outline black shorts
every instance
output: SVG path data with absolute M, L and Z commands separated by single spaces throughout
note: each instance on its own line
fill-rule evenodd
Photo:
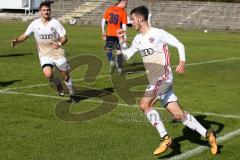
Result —
M 111 51 L 116 50 L 121 50 L 121 48 L 118 37 L 111 36 L 107 36 L 106 39 L 106 49 Z

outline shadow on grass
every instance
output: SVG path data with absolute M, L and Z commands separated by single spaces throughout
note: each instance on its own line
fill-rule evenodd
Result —
M 29 55 L 33 55 L 33 53 L 29 53 L 31 52 L 27 53 L 19 53 L 11 54 L 1 55 L 0 53 L 0 58 L 3 57 L 1 58 L 8 57 L 17 57 Z
M 4 87 L 14 84 L 15 82 L 19 82 L 23 80 L 12 80 L 10 81 L 0 82 L 0 87 Z
M 145 71 L 145 68 L 142 62 L 133 62 L 135 63 L 130 63 L 125 65 L 124 74 L 126 74 L 138 72 Z
M 76 103 L 81 103 L 82 100 L 84 100 L 92 98 L 96 98 L 100 100 L 101 101 L 93 101 L 91 102 L 95 102 L 95 106 L 91 109 L 85 112 L 76 113 L 72 113 L 70 110 L 72 104 L 69 100 L 65 100 L 61 101 L 56 105 L 55 109 L 55 113 L 56 117 L 64 121 L 71 121 L 80 122 L 89 121 L 104 115 L 112 111 L 116 108 L 118 104 L 118 100 L 117 97 L 112 94 L 114 92 L 113 88 L 107 88 L 99 90 L 95 89 L 86 88 L 82 88 L 80 89 L 75 89 L 76 99 Z
M 204 146 L 209 146 L 209 144 L 207 140 L 203 140 L 201 139 L 201 135 L 197 132 L 190 129 L 186 127 L 183 130 L 183 135 L 179 137 L 173 139 L 173 143 L 171 147 L 172 152 L 168 154 L 163 156 L 158 157 L 158 159 L 170 158 L 174 156 L 178 155 L 182 153 L 181 149 L 181 145 L 180 142 L 186 141 L 186 140 L 199 145 Z M 199 115 L 194 117 L 207 129 L 210 129 L 212 125 L 218 126 L 218 129 L 214 131 L 215 133 L 219 133 L 223 130 L 224 126 L 224 124 L 213 121 L 211 121 L 204 119 L 208 116 L 203 115 Z M 218 150 L 219 154 L 222 147 L 223 147 L 222 145 L 218 145 L 219 151 Z M 210 148 L 209 149 L 210 151 Z
M 109 94 L 112 94 L 114 91 L 112 87 L 108 87 L 110 88 L 105 88 L 100 90 L 92 89 L 83 89 L 85 90 L 79 89 L 75 89 L 75 95 L 77 98 L 77 102 L 81 102 L 79 101 L 91 98 L 98 98 L 103 97 Z

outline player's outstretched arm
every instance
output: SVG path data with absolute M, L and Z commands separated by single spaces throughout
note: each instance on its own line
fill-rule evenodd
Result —
M 176 72 L 180 74 L 183 74 L 185 71 L 185 61 L 182 61 L 180 60 L 178 65 L 176 69 Z
M 180 74 L 183 74 L 185 71 L 185 49 L 184 45 L 180 42 L 179 42 L 177 38 L 174 37 L 174 36 L 163 30 L 162 29 L 160 34 L 162 39 L 162 41 L 163 41 L 172 46 L 173 46 L 178 49 L 179 57 L 179 63 L 176 69 L 176 72 Z
M 129 60 L 138 50 L 138 48 L 135 41 L 136 37 L 134 39 L 131 46 L 129 47 L 127 47 L 126 42 L 124 37 L 126 33 L 123 29 L 119 29 L 118 31 L 117 29 L 117 35 L 119 39 L 121 45 L 122 51 L 123 56 L 125 60 Z
M 183 74 L 185 71 L 185 60 L 186 62 L 185 57 L 185 48 L 183 44 L 179 42 L 178 44 L 177 42 L 176 48 L 178 49 L 179 57 L 180 58 L 179 63 L 176 69 L 176 72 L 180 74 Z
M 23 34 L 18 37 L 14 38 L 11 42 L 11 46 L 14 48 L 16 44 L 23 42 L 28 38 L 28 35 Z

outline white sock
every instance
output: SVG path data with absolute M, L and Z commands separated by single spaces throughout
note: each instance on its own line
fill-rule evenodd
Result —
M 184 125 L 193 130 L 195 130 L 204 137 L 206 137 L 206 133 L 207 131 L 195 118 L 191 115 L 187 113 L 185 116 L 185 118 L 182 122 Z
M 155 126 L 160 135 L 161 138 L 163 138 L 166 134 L 167 136 L 167 132 L 163 124 L 158 112 L 155 109 L 151 108 L 146 112 L 145 113 L 145 114 L 148 119 L 153 126 Z
M 70 95 L 73 95 L 74 93 L 72 85 L 72 81 L 70 77 L 68 81 L 64 81 L 68 89 Z
M 122 68 L 118 68 L 118 72 L 122 72 Z

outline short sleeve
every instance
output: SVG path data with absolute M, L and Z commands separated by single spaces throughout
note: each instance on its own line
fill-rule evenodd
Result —
M 25 30 L 25 35 L 30 36 L 33 32 L 34 31 L 33 28 L 33 23 L 31 23 L 28 27 L 26 31 Z
M 66 35 L 66 31 L 63 26 L 58 20 L 57 22 L 56 29 L 58 34 L 59 34 L 60 37 L 62 37 Z

